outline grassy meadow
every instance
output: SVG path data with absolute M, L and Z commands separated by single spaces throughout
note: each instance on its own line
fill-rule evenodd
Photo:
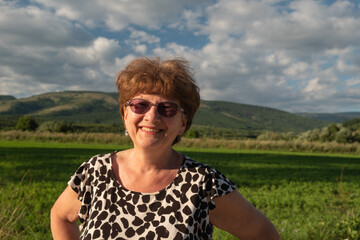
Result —
M 360 239 L 360 155 L 353 155 L 325 153 L 302 153 L 279 151 L 245 150 L 218 148 L 200 148 L 179 146 L 178 150 L 199 161 L 207 163 L 219 170 L 236 183 L 239 191 L 271 220 L 279 231 L 283 240 L 310 239 Z M 126 146 L 106 144 L 75 144 L 67 143 L 0 140 L 0 239 L 51 239 L 49 215 L 52 204 L 66 186 L 67 181 L 81 163 L 96 154 L 125 149 Z M 215 228 L 214 240 L 220 240 L 237 239 Z

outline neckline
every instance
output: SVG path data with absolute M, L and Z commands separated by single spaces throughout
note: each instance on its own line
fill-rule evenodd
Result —
M 172 187 L 174 183 L 179 177 L 183 169 L 184 169 L 185 163 L 187 159 L 185 155 L 181 153 L 180 153 L 182 157 L 182 162 L 179 168 L 175 177 L 170 184 L 169 184 L 164 188 L 158 191 L 154 192 L 141 192 L 130 190 L 126 188 L 116 179 L 115 174 L 113 168 L 113 160 L 112 156 L 118 152 L 120 151 L 115 151 L 110 154 L 110 170 L 109 174 L 111 179 L 115 182 L 116 187 L 129 194 L 135 194 L 145 196 L 145 195 L 149 196 L 153 196 L 161 193 L 165 191 L 166 191 Z

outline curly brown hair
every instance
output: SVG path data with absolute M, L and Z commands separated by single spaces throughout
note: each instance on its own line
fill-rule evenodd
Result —
M 152 58 L 141 57 L 133 60 L 128 64 L 124 70 L 120 71 L 116 78 L 116 83 L 119 94 L 119 103 L 121 116 L 124 118 L 124 109 L 126 102 L 130 100 L 139 93 L 156 94 L 179 101 L 187 118 L 185 133 L 190 127 L 195 114 L 200 104 L 200 99 L 199 88 L 194 78 L 193 72 L 188 61 L 183 58 L 178 58 L 162 60 L 158 57 Z M 177 143 L 180 139 L 180 135 L 174 140 L 173 144 Z

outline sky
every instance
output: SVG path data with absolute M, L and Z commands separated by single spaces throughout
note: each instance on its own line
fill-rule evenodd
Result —
M 330 113 L 355 111 L 360 112 L 360 0 L 304 0 L 298 1 L 268 0 L 92 0 L 0 0 L 0 95 L 11 95 L 21 99 L 43 93 L 61 91 L 93 91 L 116 92 L 115 77 L 132 59 L 143 56 L 166 58 L 183 57 L 190 61 L 199 87 L 201 98 L 205 100 L 220 100 L 274 108 L 290 112 L 317 112 Z

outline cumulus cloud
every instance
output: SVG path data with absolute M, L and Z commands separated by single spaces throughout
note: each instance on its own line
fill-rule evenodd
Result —
M 265 105 L 295 111 L 305 111 L 312 108 L 315 99 L 327 99 L 328 103 L 320 106 L 325 112 L 330 103 L 340 109 L 343 103 L 337 105 L 336 92 L 342 91 L 345 84 L 346 74 L 354 73 L 358 71 L 354 52 L 359 51 L 360 25 L 358 7 L 353 3 L 346 1 L 339 1 L 329 5 L 319 1 L 291 1 L 288 5 L 270 4 L 266 1 L 248 1 L 222 0 L 207 8 L 207 15 L 208 23 L 204 25 L 204 31 L 208 32 L 211 42 L 202 49 L 203 57 L 200 81 L 206 81 L 206 89 L 216 89 L 217 95 L 212 91 L 204 92 L 204 97 L 211 99 L 218 98 L 220 94 L 224 99 L 253 104 Z M 301 105 L 292 103 L 300 101 Z M 353 53 L 348 51 L 351 47 Z M 332 52 L 331 56 L 327 55 Z
M 116 40 L 99 37 L 95 38 L 90 32 L 80 26 L 53 14 L 45 9 L 34 6 L 26 6 L 20 7 L 14 4 L 6 2 L 1 2 L 0 8 L 3 13 L 0 19 L 0 29 L 2 33 L 0 39 L 0 64 L 3 74 L 1 92 L 21 96 L 26 96 L 48 91 L 71 89 L 83 89 L 90 86 L 94 89 L 105 90 L 103 81 L 107 81 L 109 85 L 113 87 L 114 72 L 107 72 L 107 65 L 113 66 L 121 48 Z
M 19 1 L 11 1 L 0 0 L 0 65 L 1 93 L 22 96 L 27 96 L 41 92 L 68 89 L 114 91 L 114 78 L 117 72 L 135 57 L 144 55 L 166 57 L 182 56 L 190 60 L 195 71 L 203 99 L 214 100 L 224 100 L 266 106 L 295 112 L 300 111 L 326 111 L 360 110 L 358 105 L 360 97 L 360 82 L 358 77 L 360 73 L 360 25 L 359 2 L 347 0 L 328 1 L 232 0 L 220 0 L 172 1 L 162 0 L 120 1 L 82 0 L 76 1 L 48 0 L 33 0 L 28 4 L 23 4 Z M 18 90 L 25 85 L 32 85 L 28 90 Z
M 106 1 L 96 0 L 87 0 L 69 1 L 55 0 L 51 1 L 43 0 L 35 0 L 47 7 L 55 9 L 56 15 L 80 22 L 89 27 L 105 27 L 112 31 L 119 31 L 124 29 L 128 26 L 132 24 L 148 28 L 158 28 L 162 25 L 172 23 L 181 15 L 185 7 L 192 5 L 192 6 L 200 4 L 207 1 L 201 0 L 189 0 L 179 1 L 157 0 L 150 1 L 144 0 L 136 1 L 120 0 L 110 0 Z

